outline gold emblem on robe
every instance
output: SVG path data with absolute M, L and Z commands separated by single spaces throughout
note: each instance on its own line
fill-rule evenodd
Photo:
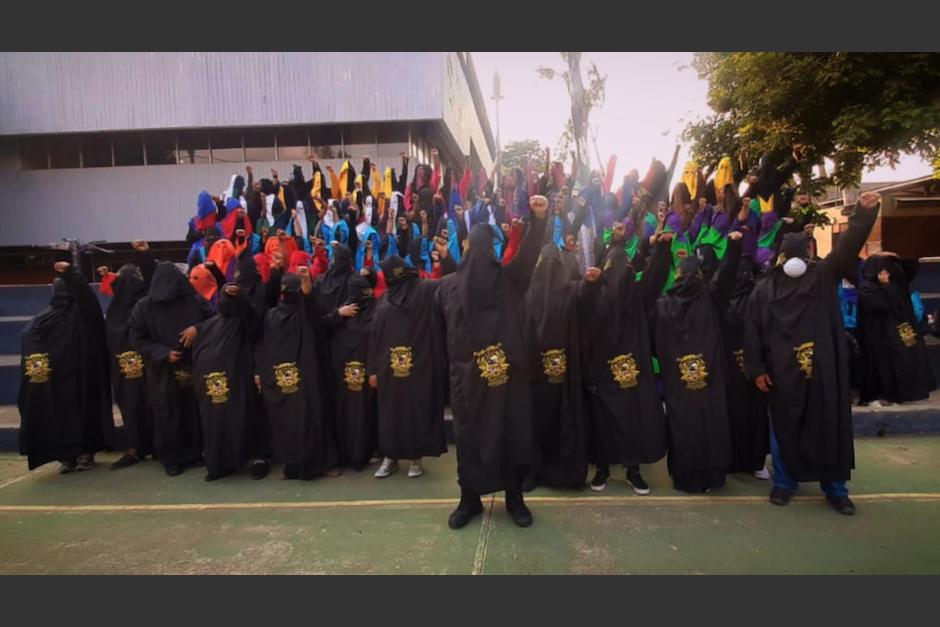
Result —
M 690 354 L 677 359 L 681 379 L 686 385 L 688 390 L 698 390 L 706 387 L 708 374 L 706 365 L 702 354 Z
M 488 387 L 497 387 L 507 383 L 509 366 L 506 355 L 499 342 L 499 344 L 489 346 L 481 350 L 474 353 L 481 377 L 487 381 Z
M 541 353 L 543 370 L 550 383 L 560 383 L 564 381 L 567 369 L 566 353 L 564 349 L 553 349 Z
M 228 400 L 229 388 L 225 372 L 213 372 L 204 376 L 206 391 L 213 404 L 219 404 L 224 403 Z
M 183 368 L 177 368 L 173 370 L 173 378 L 176 379 L 176 385 L 184 386 L 193 384 L 193 373 Z
M 390 366 L 393 372 L 394 377 L 404 378 L 410 376 L 411 370 L 413 366 L 413 357 L 411 347 L 407 346 L 399 346 L 390 348 Z
M 117 355 L 116 359 L 120 370 L 126 379 L 135 379 L 143 376 L 144 366 L 144 361 L 141 355 L 135 351 L 126 351 Z
M 30 383 L 44 383 L 48 381 L 52 371 L 48 353 L 35 353 L 26 356 L 24 368 L 26 377 L 28 377 Z
M 608 361 L 608 363 L 612 377 L 623 389 L 629 389 L 637 386 L 638 382 L 639 371 L 635 359 L 631 354 L 619 355 Z
M 898 333 L 903 343 L 906 347 L 913 347 L 917 342 L 917 333 L 907 321 L 897 326 Z
M 296 362 L 285 362 L 275 365 L 273 369 L 276 383 L 280 389 L 282 394 L 291 394 L 297 392 L 299 388 L 300 378 L 300 372 Z
M 364 362 L 352 361 L 345 364 L 344 373 L 344 381 L 350 391 L 361 391 L 366 380 L 366 370 Z
M 793 348 L 797 362 L 807 379 L 811 378 L 813 370 L 814 342 L 810 341 Z

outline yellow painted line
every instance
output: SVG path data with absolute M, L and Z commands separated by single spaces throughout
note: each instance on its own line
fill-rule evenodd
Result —
M 474 563 L 471 571 L 471 575 L 482 575 L 484 572 L 486 555 L 494 522 L 493 512 L 495 503 L 495 495 L 490 495 L 485 505 L 482 520 L 477 547 L 475 552 Z
M 0 513 L 29 512 L 89 512 L 254 510 L 265 509 L 300 510 L 362 508 L 454 507 L 459 500 L 454 498 L 404 499 L 379 499 L 289 502 L 235 502 L 201 503 L 53 505 L 30 504 L 26 505 L 0 504 Z M 686 496 L 605 496 L 581 497 L 549 496 L 527 496 L 526 501 L 532 505 L 553 506 L 590 505 L 710 505 L 767 504 L 767 496 L 724 496 L 690 495 Z M 940 493 L 876 493 L 850 495 L 855 502 L 940 502 Z M 793 497 L 794 502 L 817 502 L 823 499 L 822 494 L 812 495 L 798 495 Z M 490 500 L 488 511 L 492 512 L 495 497 Z

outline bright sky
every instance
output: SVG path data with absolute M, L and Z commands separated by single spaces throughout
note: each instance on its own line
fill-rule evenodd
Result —
M 706 103 L 707 84 L 689 66 L 693 53 L 585 53 L 581 60 L 585 83 L 588 66 L 594 61 L 602 75 L 607 75 L 605 105 L 591 113 L 591 126 L 597 131 L 597 146 L 604 163 L 612 153 L 619 157 L 614 180 L 619 180 L 629 169 L 636 168 L 642 178 L 654 156 L 668 164 L 679 136 L 688 121 L 707 116 L 710 111 Z M 555 150 L 570 112 L 570 102 L 563 80 L 559 77 L 549 81 L 540 77 L 535 70 L 542 65 L 563 71 L 566 67 L 557 52 L 510 53 L 474 52 L 473 59 L 494 132 L 496 128 L 495 102 L 491 99 L 494 71 L 499 71 L 504 99 L 500 103 L 500 140 L 503 145 L 515 140 L 536 139 Z M 930 164 L 917 157 L 904 157 L 896 169 L 880 168 L 863 174 L 863 180 L 876 182 L 906 180 L 930 174 Z M 680 173 L 689 152 L 682 150 L 677 168 Z M 593 168 L 597 165 L 593 146 L 589 150 Z

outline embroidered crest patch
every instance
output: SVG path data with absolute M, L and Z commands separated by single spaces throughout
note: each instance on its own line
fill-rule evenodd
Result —
M 684 381 L 688 389 L 693 390 L 704 389 L 707 385 L 707 378 L 708 374 L 706 365 L 702 354 L 690 354 L 677 359 L 681 380 Z
M 488 387 L 498 387 L 508 382 L 508 376 L 509 364 L 505 353 L 502 348 L 501 343 L 495 345 L 491 345 L 481 350 L 474 353 L 481 377 L 487 381 Z
M 393 372 L 394 377 L 404 378 L 410 376 L 411 371 L 413 364 L 413 357 L 411 347 L 405 346 L 399 346 L 390 348 L 390 366 Z
M 797 362 L 807 379 L 811 378 L 813 370 L 814 342 L 810 341 L 793 348 Z
M 115 356 L 120 370 L 126 379 L 135 379 L 143 376 L 144 366 L 144 361 L 141 355 L 135 351 L 126 351 Z
M 903 344 L 907 347 L 913 347 L 917 342 L 917 333 L 907 321 L 897 326 L 898 332 Z
M 26 356 L 24 363 L 25 376 L 29 379 L 30 383 L 44 383 L 48 381 L 52 371 L 48 354 L 46 353 L 36 353 Z
M 637 386 L 639 373 L 636 361 L 632 354 L 619 355 L 608 361 L 609 368 L 614 381 L 618 383 L 622 389 L 629 389 Z
M 345 364 L 344 373 L 344 380 L 347 386 L 350 391 L 362 391 L 366 378 L 366 371 L 364 362 L 352 361 Z
M 553 349 L 541 353 L 543 370 L 550 383 L 559 383 L 563 382 L 567 371 L 567 366 L 566 353 L 564 349 Z
M 300 372 L 296 362 L 285 362 L 274 366 L 273 369 L 276 383 L 283 394 L 291 394 L 297 392 L 299 388 L 300 378 Z
M 219 404 L 224 403 L 228 400 L 229 388 L 227 381 L 227 375 L 223 372 L 213 372 L 204 376 L 207 394 L 210 398 L 213 404 Z

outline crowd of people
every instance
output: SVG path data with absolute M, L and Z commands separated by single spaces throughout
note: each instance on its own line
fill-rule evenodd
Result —
M 923 338 L 926 327 L 909 294 L 916 263 L 886 252 L 858 259 L 880 208 L 877 193 L 862 193 L 834 250 L 823 260 L 816 255 L 810 196 L 790 182 L 801 153 L 778 165 L 767 156 L 750 172 L 728 157 L 706 170 L 690 162 L 669 194 L 678 148 L 669 167 L 655 159 L 643 180 L 633 169 L 614 192 L 615 159 L 583 180 L 547 156 L 502 176 L 434 163 L 417 165 L 409 181 L 409 159 L 382 172 L 366 157 L 358 174 L 347 160 L 339 172 L 311 157 L 309 175 L 295 165 L 289 179 L 234 175 L 223 194 L 199 193 L 186 240 L 191 246 L 186 265 L 156 260 L 145 241 L 134 241 L 134 261 L 115 270 L 99 267 L 101 292 L 112 297 L 104 315 L 91 286 L 66 262 L 56 264 L 50 305 L 23 332 L 20 447 L 31 469 L 58 460 L 62 474 L 94 467 L 95 452 L 115 447 L 112 395 L 121 412 L 129 448 L 110 468 L 126 468 L 153 455 L 172 477 L 204 464 L 209 482 L 249 467 L 252 478 L 264 479 L 272 463 L 283 465 L 283 478 L 308 480 L 378 464 L 375 478 L 389 477 L 407 459 L 409 478 L 423 475 L 422 459 L 446 454 L 444 408 L 452 409 L 460 500 L 448 523 L 458 529 L 482 511 L 481 495 L 505 490 L 507 512 L 520 527 L 533 523 L 522 494 L 537 485 L 582 490 L 593 466 L 592 490 L 606 489 L 613 465 L 621 465 L 634 493 L 649 494 L 641 467 L 666 458 L 675 489 L 698 494 L 722 487 L 729 472 L 774 479 L 769 501 L 785 506 L 802 481 L 819 481 L 829 503 L 843 515 L 855 512 L 846 484 L 854 467 L 851 385 L 861 390 L 861 402 L 923 400 L 934 387 Z

